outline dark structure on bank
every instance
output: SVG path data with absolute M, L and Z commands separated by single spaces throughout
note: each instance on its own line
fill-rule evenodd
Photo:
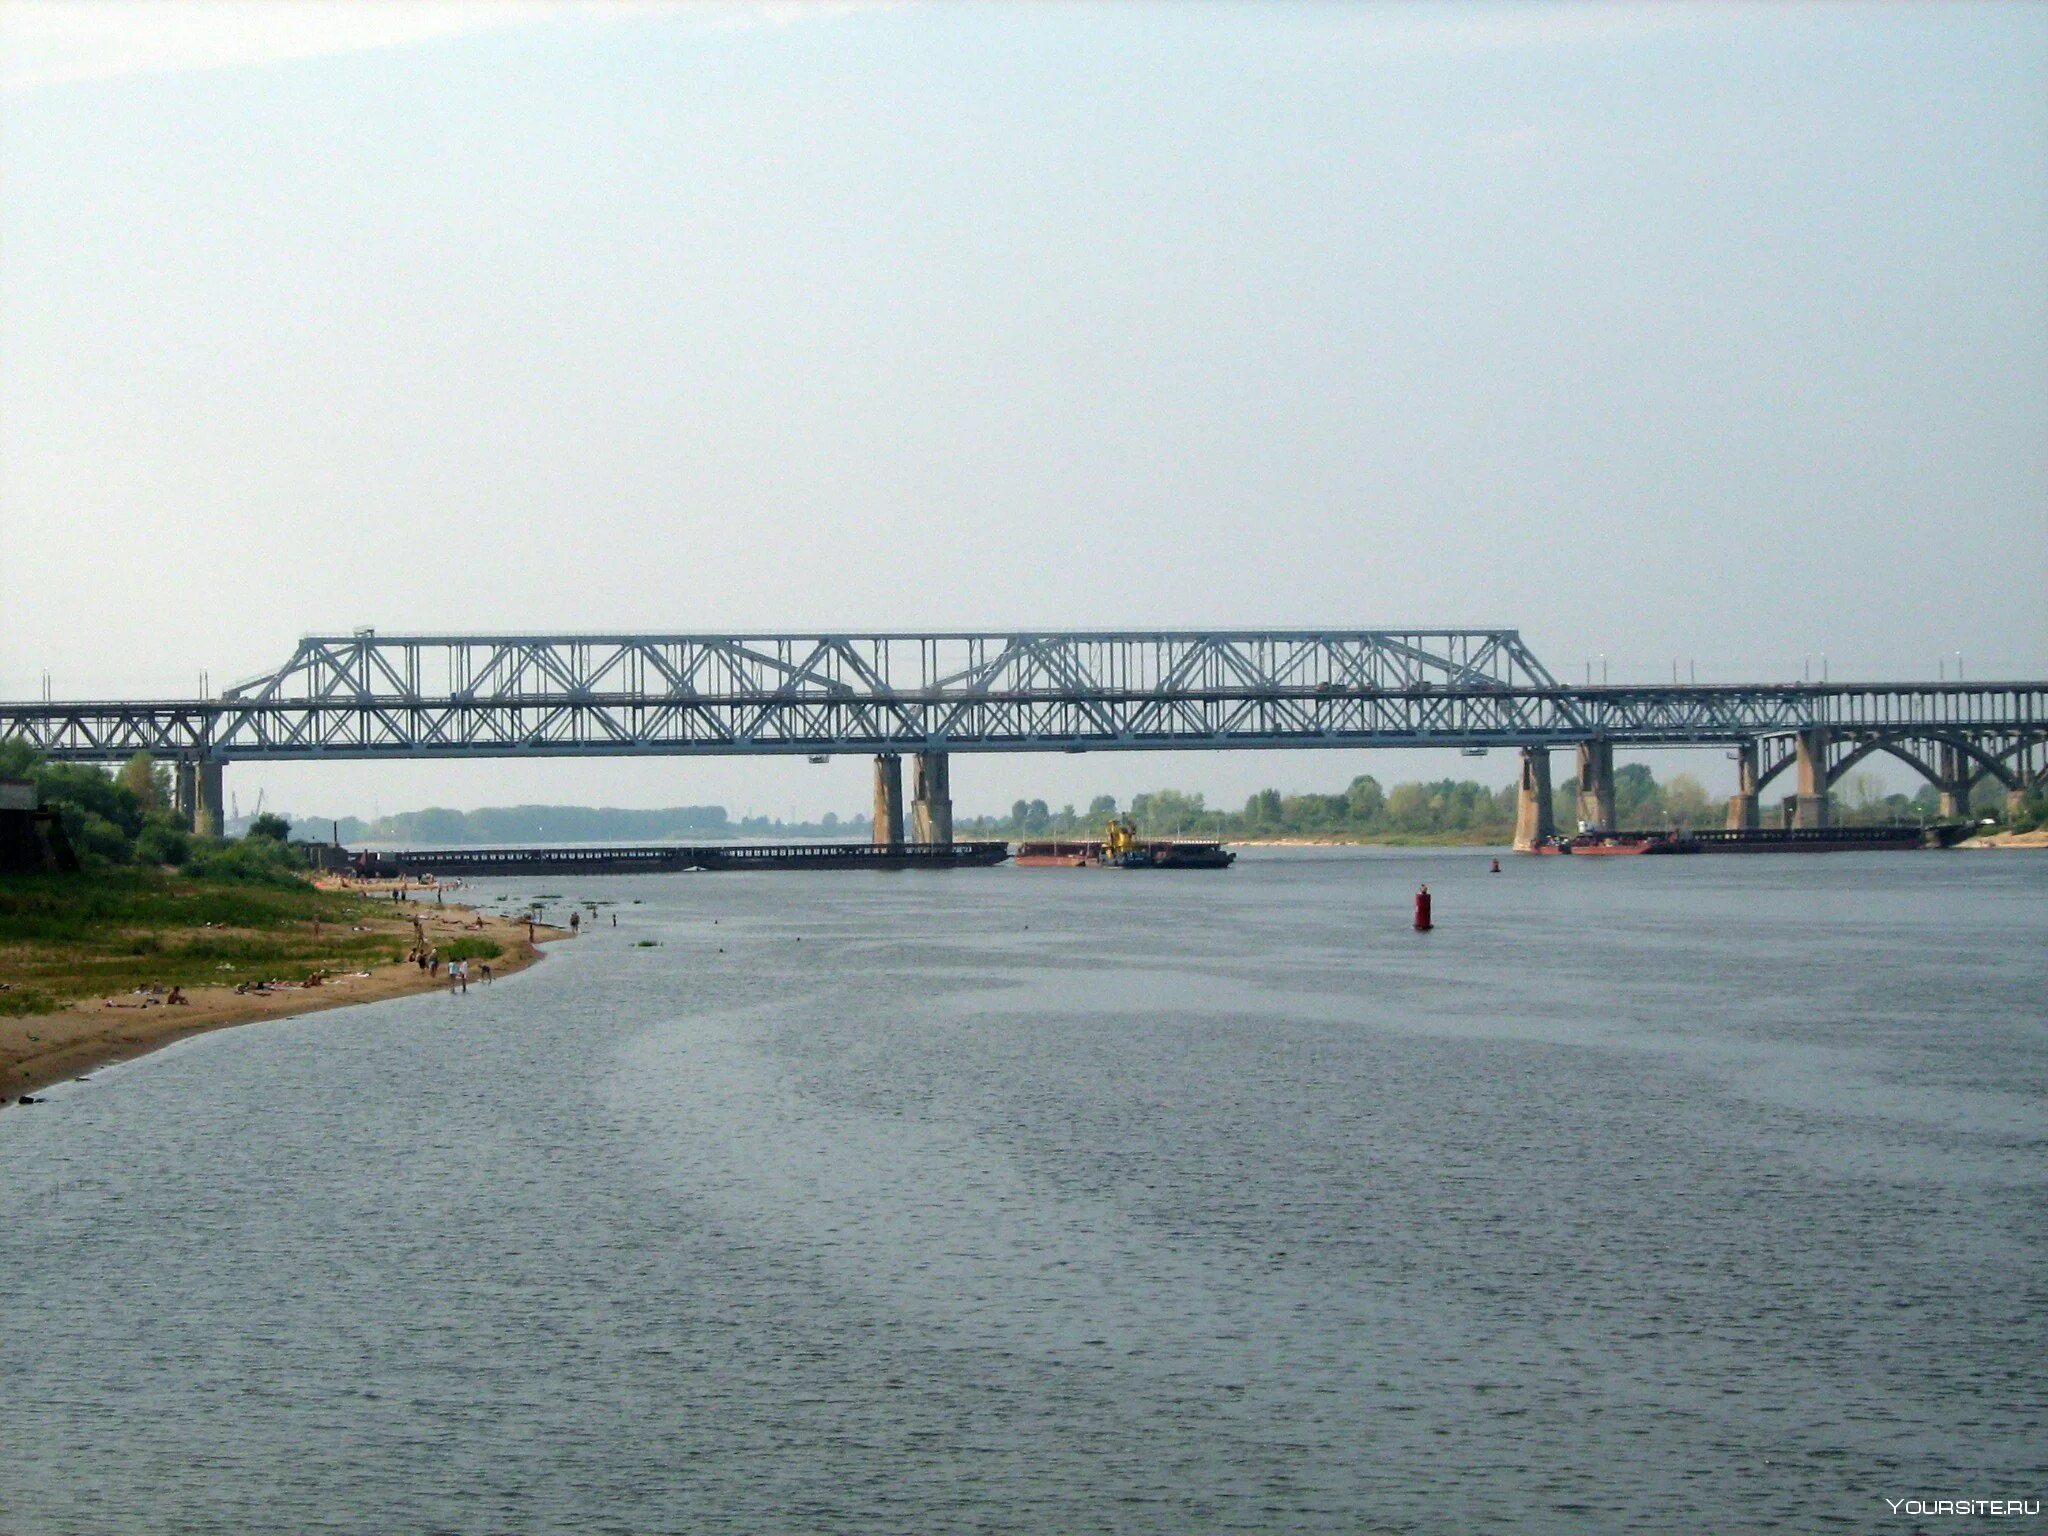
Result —
M 57 811 L 40 807 L 36 787 L 28 780 L 0 779 L 0 873 L 77 872 L 80 866 Z

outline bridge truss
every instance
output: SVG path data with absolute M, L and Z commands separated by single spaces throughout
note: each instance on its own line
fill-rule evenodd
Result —
M 2024 788 L 2048 772 L 2048 683 L 1563 687 L 1509 629 L 714 636 L 710 635 L 355 635 L 306 637 L 284 666 L 208 700 L 0 703 L 0 736 L 19 735 L 55 759 L 118 761 L 139 750 L 195 762 L 418 758 L 1237 749 L 1328 747 L 1549 747 L 1591 740 L 1647 746 L 1763 743 L 1765 779 L 1789 761 L 1796 735 L 1825 729 L 1833 773 L 1880 748 L 1923 768 L 1953 749 L 1968 773 Z

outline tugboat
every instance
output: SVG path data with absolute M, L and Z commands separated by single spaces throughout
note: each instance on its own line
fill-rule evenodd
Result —
M 1236 853 L 1215 842 L 1139 839 L 1134 824 L 1126 817 L 1110 821 L 1102 840 L 1031 841 L 1019 844 L 1014 860 L 1021 867 L 1050 867 L 1142 869 L 1226 869 L 1235 861 Z

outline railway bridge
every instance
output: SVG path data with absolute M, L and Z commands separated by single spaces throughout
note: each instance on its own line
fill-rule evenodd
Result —
M 654 755 L 872 755 L 877 841 L 950 842 L 953 753 L 1419 747 L 1520 750 L 1520 842 L 1551 833 L 1551 752 L 1571 750 L 1581 820 L 1614 826 L 1614 748 L 1723 747 L 1739 765 L 1728 825 L 1757 826 L 1764 788 L 1789 773 L 1795 825 L 1826 825 L 1831 785 L 1875 752 L 1901 760 L 1939 788 L 1943 814 L 1962 815 L 1976 785 L 1992 779 L 2015 798 L 2048 787 L 2048 682 L 1563 685 L 1510 629 L 694 634 L 382 634 L 368 630 L 303 638 L 285 665 L 205 699 L 0 702 L 0 737 L 19 736 L 56 760 L 119 762 L 141 750 L 175 763 L 179 802 L 201 832 L 221 828 L 223 768 L 230 762 Z M 907 829 L 902 757 L 914 760 Z

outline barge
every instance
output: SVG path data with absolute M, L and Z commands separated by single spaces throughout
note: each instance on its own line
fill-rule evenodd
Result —
M 360 852 L 350 862 L 351 871 L 362 878 L 381 879 L 422 876 L 479 878 L 497 875 L 670 873 L 683 871 L 897 869 L 944 869 L 995 866 L 1008 857 L 1008 844 L 999 841 L 940 844 L 808 843 L 472 848 Z

